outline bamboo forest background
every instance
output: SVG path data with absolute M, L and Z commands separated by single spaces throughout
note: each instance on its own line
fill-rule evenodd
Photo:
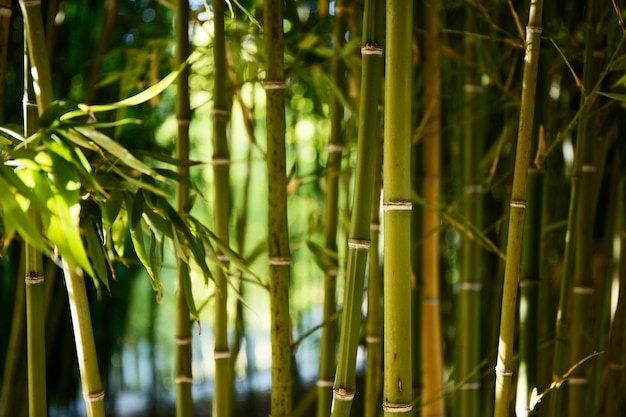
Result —
M 0 417 L 30 416 L 329 416 L 372 416 L 396 414 L 432 416 L 621 416 L 626 414 L 626 215 L 626 56 L 623 2 L 616 0 L 533 1 L 253 0 L 171 2 L 164 0 L 53 0 L 42 2 L 0 0 L 0 142 L 4 164 L 0 172 L 0 213 L 3 250 L 0 262 Z M 93 344 L 99 366 L 86 370 Z M 88 303 L 79 304 L 80 286 L 86 287 Z

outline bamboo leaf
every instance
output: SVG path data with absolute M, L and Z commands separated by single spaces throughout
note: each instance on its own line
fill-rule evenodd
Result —
M 598 92 L 598 94 L 612 99 L 615 100 L 623 102 L 626 102 L 626 94 L 613 93 L 605 92 Z
M 0 207 L 2 210 L 2 219 L 5 227 L 4 234 L 4 245 L 7 247 L 16 230 L 26 240 L 38 249 L 45 253 L 50 252 L 41 235 L 41 231 L 33 224 L 28 216 L 20 206 L 9 184 L 5 180 L 3 176 L 0 176 Z
M 147 157 L 158 161 L 167 163 L 176 166 L 182 166 L 184 167 L 189 166 L 193 166 L 205 164 L 204 162 L 198 161 L 186 160 L 182 160 L 175 158 L 170 157 L 166 155 L 160 153 L 152 152 L 145 150 L 133 150 L 133 154 L 140 156 Z
M 338 259 L 337 253 L 326 248 L 310 240 L 306 242 L 307 246 L 311 252 L 313 254 L 317 264 L 323 271 L 328 271 L 328 270 L 336 268 Z
M 93 268 L 96 275 L 93 279 L 102 281 L 109 291 L 110 291 L 108 276 L 108 268 L 101 235 L 97 230 L 94 222 L 89 219 L 81 224 L 86 241 L 87 254 L 92 263 Z
M 153 285 L 153 289 L 156 283 L 160 283 L 158 275 L 157 269 L 153 269 L 150 259 L 146 250 L 143 231 L 141 224 L 141 213 L 143 209 L 143 197 L 138 197 L 142 193 L 138 193 L 134 195 L 127 193 L 125 199 L 128 216 L 129 227 L 132 243 L 138 258 L 142 264 L 143 264 L 151 278 Z
M 4 139 L 6 144 L 10 144 L 17 145 L 23 142 L 25 138 L 22 134 L 14 130 L 10 129 L 6 127 L 0 127 L 0 137 Z
M 44 110 L 40 117 L 39 122 L 39 126 L 44 129 L 52 126 L 62 115 L 74 110 L 78 109 L 78 105 L 74 102 L 65 100 L 56 100 L 49 104 Z

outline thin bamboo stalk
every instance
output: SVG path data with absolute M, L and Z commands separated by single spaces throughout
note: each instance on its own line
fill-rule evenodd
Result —
M 25 367 L 25 354 L 24 345 L 26 325 L 25 306 L 26 299 L 25 294 L 25 280 L 21 279 L 25 274 L 25 262 L 20 262 L 18 269 L 18 278 L 16 284 L 13 310 L 4 371 L 2 377 L 0 411 L 0 417 L 10 417 L 22 415 L 20 408 L 24 405 L 22 398 L 21 393 L 26 384 L 26 379 L 23 371 Z M 19 250 L 23 252 L 21 245 Z
M 507 417 L 509 413 L 509 407 L 511 388 L 513 347 L 515 324 L 517 290 L 519 275 L 524 218 L 526 203 L 527 174 L 529 164 L 535 101 L 536 80 L 538 68 L 541 32 L 543 0 L 535 0 L 530 6 L 528 25 L 526 29 L 526 51 L 524 61 L 524 67 L 520 116 L 510 208 L 505 271 L 503 289 L 500 327 L 496 371 L 495 404 L 494 417 Z
M 3 109 L 5 84 L 7 52 L 9 44 L 9 37 L 12 11 L 12 4 L 11 0 L 2 0 L 0 3 L 0 115 L 3 115 Z
M 183 259 L 177 258 L 177 273 L 176 277 L 177 289 L 175 300 L 176 307 L 175 340 L 175 363 L 176 417 L 185 417 L 193 415 L 193 403 L 191 390 L 193 381 L 192 374 L 192 337 L 189 305 L 186 299 L 192 295 L 188 294 L 189 270 L 187 263 Z M 183 161 L 189 159 L 189 126 L 191 119 L 191 114 L 188 79 L 190 74 L 187 65 L 181 72 L 177 78 L 176 115 L 178 125 L 176 145 L 176 158 Z M 176 61 L 179 66 L 187 60 L 190 48 L 189 43 L 189 28 L 188 24 L 189 6 L 188 1 L 178 1 L 176 12 Z M 176 182 L 176 211 L 183 212 L 189 199 L 189 191 L 187 187 L 179 182 Z M 178 169 L 178 173 L 185 178 L 189 178 L 189 167 L 181 165 Z
M 421 339 L 422 357 L 422 416 L 445 416 L 445 404 L 443 396 L 443 348 L 441 324 L 439 284 L 440 280 L 440 225 L 441 221 L 439 212 L 441 171 L 441 73 L 439 27 L 439 14 L 440 4 L 438 0 L 424 2 L 424 106 L 428 119 L 424 127 L 423 150 L 424 178 L 423 189 L 424 198 L 432 208 L 424 210 L 422 216 L 422 226 L 425 237 L 423 245 L 422 266 L 423 285 L 422 292 L 422 335 Z
M 291 324 L 289 312 L 289 287 L 291 258 L 289 244 L 287 216 L 287 194 L 285 131 L 285 93 L 283 23 L 283 0 L 266 0 L 263 8 L 265 36 L 266 77 L 264 83 L 266 94 L 267 167 L 268 175 L 268 243 L 270 278 L 271 337 L 272 349 L 272 385 L 270 414 L 275 417 L 290 416 L 292 411 L 291 338 Z
M 217 237 L 227 245 L 229 241 L 230 194 L 229 168 L 230 157 L 227 139 L 227 124 L 230 118 L 226 92 L 227 76 L 225 44 L 224 21 L 225 1 L 217 0 L 213 3 L 213 19 L 214 33 L 213 46 L 214 68 L 213 76 L 214 86 L 213 100 L 214 104 L 213 112 L 213 161 L 215 208 L 214 212 L 215 232 Z M 213 415 L 217 417 L 229 417 L 231 412 L 233 393 L 232 364 L 228 338 L 228 315 L 227 311 L 228 291 L 228 286 L 226 274 L 229 265 L 228 258 L 220 254 L 221 265 L 216 268 L 214 276 L 216 287 L 214 322 L 213 327 L 215 343 L 214 347 L 215 367 L 215 391 L 213 401 Z
M 412 393 L 411 286 L 411 177 L 411 94 L 410 81 L 412 77 L 412 3 L 395 0 L 387 0 L 386 25 L 387 29 L 385 71 L 388 75 L 385 79 L 385 129 L 383 170 L 384 186 L 383 192 L 384 228 L 384 303 L 385 307 L 384 322 L 384 339 L 383 414 L 387 416 L 398 415 L 412 416 L 413 403 Z
M 340 0 L 335 3 L 334 41 L 335 51 L 332 59 L 331 78 L 333 83 L 338 91 L 333 92 L 330 105 L 330 136 L 328 146 L 328 158 L 326 168 L 326 189 L 324 215 L 325 248 L 332 252 L 337 252 L 338 213 L 339 197 L 339 182 L 341 171 L 342 156 L 345 140 L 344 117 L 344 107 L 338 95 L 346 96 L 347 90 L 342 52 L 345 42 L 347 1 Z M 333 378 L 336 365 L 336 349 L 337 329 L 336 322 L 334 321 L 322 328 L 320 343 L 320 359 L 317 386 L 317 417 L 324 417 L 329 414 L 332 400 L 332 390 Z M 323 318 L 326 320 L 336 314 L 336 281 L 339 267 L 337 258 L 331 258 L 332 265 L 325 271 L 324 280 Z
M 346 267 L 346 280 L 344 289 L 343 312 L 340 330 L 338 360 L 333 387 L 333 400 L 331 408 L 333 417 L 345 417 L 349 415 L 356 389 L 356 358 L 360 329 L 362 296 L 364 288 L 364 278 L 370 244 L 370 236 L 371 202 L 373 186 L 373 168 L 375 153 L 371 151 L 376 145 L 378 120 L 377 116 L 383 65 L 383 49 L 380 40 L 381 29 L 377 19 L 377 13 L 382 13 L 383 5 L 382 0 L 367 0 L 365 4 L 362 43 L 361 97 L 359 107 L 357 158 L 352 212 L 348 242 L 348 253 Z
M 538 307 L 540 276 L 541 242 L 541 220 L 544 171 L 531 167 L 528 171 L 527 196 L 527 209 L 524 224 L 521 267 L 519 315 L 520 326 L 519 355 L 519 374 L 517 380 L 516 413 L 517 417 L 528 416 L 531 412 L 530 405 L 533 388 L 537 388 L 538 323 Z

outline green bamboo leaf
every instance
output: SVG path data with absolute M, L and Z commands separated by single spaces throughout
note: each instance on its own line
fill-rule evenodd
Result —
M 141 216 L 136 214 L 143 209 L 143 198 L 137 198 L 137 196 L 142 194 L 137 192 L 134 196 L 127 192 L 125 199 L 128 216 L 129 228 L 132 242 L 139 261 L 143 264 L 151 278 L 153 286 L 158 283 L 160 284 L 160 280 L 158 276 L 158 269 L 154 268 L 146 249 L 143 230 L 141 223 Z M 135 208 L 135 203 L 141 207 L 141 210 Z M 140 219 L 135 219 L 138 215 Z
M 158 242 L 156 236 L 152 230 L 150 230 L 150 245 L 149 256 L 151 268 L 156 271 L 159 268 L 159 264 L 157 256 L 157 252 Z M 163 298 L 163 287 L 161 281 L 157 279 L 156 280 L 152 279 L 152 285 L 153 289 L 158 302 L 160 303 Z
M 102 242 L 102 235 L 97 231 L 95 223 L 91 220 L 88 220 L 82 223 L 83 231 L 85 237 L 86 243 L 87 254 L 92 263 L 95 274 L 94 281 L 101 280 L 110 292 L 108 276 L 108 266 Z
M 328 249 L 317 243 L 310 240 L 306 242 L 307 246 L 311 252 L 314 256 L 316 262 L 322 271 L 327 271 L 333 269 L 337 267 L 338 257 L 337 253 Z
M 187 304 L 189 308 L 189 312 L 193 319 L 197 322 L 199 322 L 199 314 L 195 304 L 195 300 L 193 298 L 193 292 L 190 274 L 186 272 L 183 276 L 183 281 L 184 285 Z
M 0 207 L 2 210 L 2 219 L 5 227 L 4 234 L 4 245 L 7 246 L 16 231 L 26 240 L 38 249 L 45 253 L 50 252 L 41 235 L 41 231 L 35 226 L 25 212 L 20 206 L 12 190 L 12 187 L 5 180 L 3 176 L 0 176 Z
M 49 104 L 44 110 L 40 117 L 39 122 L 39 126 L 44 129 L 52 126 L 54 122 L 58 120 L 62 115 L 74 110 L 78 109 L 77 103 L 71 101 L 63 100 L 56 100 Z
M 598 94 L 612 99 L 615 100 L 623 102 L 626 102 L 626 94 L 613 93 L 605 92 L 598 92 Z
M 73 129 L 85 137 L 91 140 L 103 149 L 113 155 L 129 167 L 134 169 L 144 174 L 155 177 L 154 178 L 163 182 L 164 178 L 147 165 L 142 162 L 135 157 L 125 148 L 115 141 L 104 134 L 94 129 L 80 127 Z
M 121 210 L 123 201 L 123 193 L 119 190 L 112 190 L 108 192 L 109 198 L 100 201 L 100 206 L 102 211 L 102 215 L 103 225 L 106 230 L 110 230 L 113 224 L 116 220 Z
M 205 164 L 205 162 L 188 160 L 182 160 L 165 155 L 160 153 L 152 152 L 144 150 L 133 150 L 133 154 L 153 159 L 158 161 L 167 163 L 176 166 L 188 167 L 189 166 L 195 166 Z
M 25 138 L 18 130 L 11 129 L 7 127 L 0 127 L 0 137 L 6 139 L 10 144 L 17 145 L 24 142 Z M 20 127 L 16 126 L 16 129 Z

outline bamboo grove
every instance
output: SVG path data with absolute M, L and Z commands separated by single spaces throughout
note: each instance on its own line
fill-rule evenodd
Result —
M 139 393 L 147 415 L 154 416 L 433 416 L 623 416 L 626 409 L 626 111 L 626 5 L 617 0 L 530 1 L 268 0 L 43 2 L 20 0 L 18 6 L 0 0 L 0 231 L 0 417 L 63 415 L 131 415 L 122 405 L 127 392 Z

